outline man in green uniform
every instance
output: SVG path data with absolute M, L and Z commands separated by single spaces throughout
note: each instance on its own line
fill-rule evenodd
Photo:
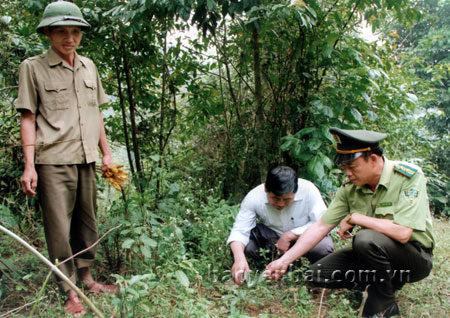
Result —
M 96 67 L 91 60 L 76 53 L 82 37 L 82 31 L 91 27 L 84 19 L 79 8 L 71 2 L 59 1 L 47 5 L 37 30 L 50 40 L 51 46 L 46 53 L 26 59 L 21 65 L 19 71 L 19 94 L 16 107 L 21 114 L 21 135 L 24 152 L 25 165 L 22 180 L 23 191 L 29 198 L 39 192 L 39 202 L 42 208 L 46 239 L 50 258 L 54 262 L 57 258 L 60 263 L 75 254 L 92 246 L 98 238 L 95 216 L 96 195 L 95 162 L 99 160 L 98 147 L 101 151 L 103 167 L 112 166 L 113 162 L 99 106 L 107 101 Z M 94 263 L 95 247 L 89 249 L 71 260 L 59 266 L 62 272 L 75 283 L 77 273 L 78 280 L 84 283 L 91 292 L 115 292 L 115 286 L 101 284 L 93 280 L 90 269 Z M 60 281 L 61 290 L 70 293 L 65 307 L 68 312 L 77 318 L 87 312 L 76 294 L 65 282 Z
M 363 310 L 363 317 L 391 317 L 399 314 L 399 309 L 393 294 L 407 282 L 415 282 L 428 276 L 432 267 L 432 251 L 434 244 L 434 237 L 426 187 L 426 179 L 419 167 L 409 163 L 391 161 L 384 157 L 379 142 L 386 138 L 386 134 L 362 130 L 345 130 L 331 127 L 330 131 L 337 142 L 337 152 L 335 163 L 340 165 L 348 180 L 342 185 L 331 204 L 321 219 L 306 230 L 294 246 L 280 258 L 267 266 L 266 276 L 270 279 L 277 279 L 284 274 L 291 263 L 314 247 L 328 232 L 338 225 L 341 227 L 337 233 L 344 239 L 350 238 L 353 227 L 357 225 L 363 229 L 353 236 L 352 247 L 339 250 L 331 254 L 312 265 L 307 277 L 313 284 L 330 288 L 343 288 L 368 287 L 368 297 Z

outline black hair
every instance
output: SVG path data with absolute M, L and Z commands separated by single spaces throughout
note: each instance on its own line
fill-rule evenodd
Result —
M 373 154 L 374 154 L 378 156 L 382 156 L 383 154 L 383 150 L 381 146 L 378 146 L 372 149 L 373 150 L 363 152 L 363 157 L 365 161 L 367 161 L 369 157 Z
M 296 193 L 298 189 L 298 177 L 296 171 L 289 167 L 285 166 L 277 166 L 268 172 L 265 184 L 265 188 L 267 192 L 271 192 L 278 196 L 282 196 L 289 193 Z

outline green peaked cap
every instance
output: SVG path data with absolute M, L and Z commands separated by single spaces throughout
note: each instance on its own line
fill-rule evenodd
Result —
M 373 150 L 379 147 L 379 143 L 387 137 L 387 134 L 365 130 L 349 130 L 332 127 L 330 131 L 337 143 L 337 147 L 336 148 L 337 154 L 334 160 L 336 164 L 343 163 L 354 160 L 361 156 L 363 152 Z

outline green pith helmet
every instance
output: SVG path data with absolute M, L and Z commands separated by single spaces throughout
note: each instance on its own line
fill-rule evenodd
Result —
M 79 8 L 74 4 L 70 2 L 64 1 L 51 2 L 53 3 L 48 4 L 44 11 L 42 19 L 37 28 L 37 32 L 43 33 L 45 27 L 60 26 L 77 26 L 83 29 L 90 29 L 91 27 L 89 23 L 84 19 L 82 14 Z

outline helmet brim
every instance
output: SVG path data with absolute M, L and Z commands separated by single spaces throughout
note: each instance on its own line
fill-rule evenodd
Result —
M 49 17 L 42 20 L 39 24 L 36 29 L 37 32 L 43 34 L 46 27 L 69 26 L 77 26 L 84 30 L 88 30 L 92 27 L 91 26 L 87 21 L 82 18 L 71 16 L 56 16 L 52 17 Z

